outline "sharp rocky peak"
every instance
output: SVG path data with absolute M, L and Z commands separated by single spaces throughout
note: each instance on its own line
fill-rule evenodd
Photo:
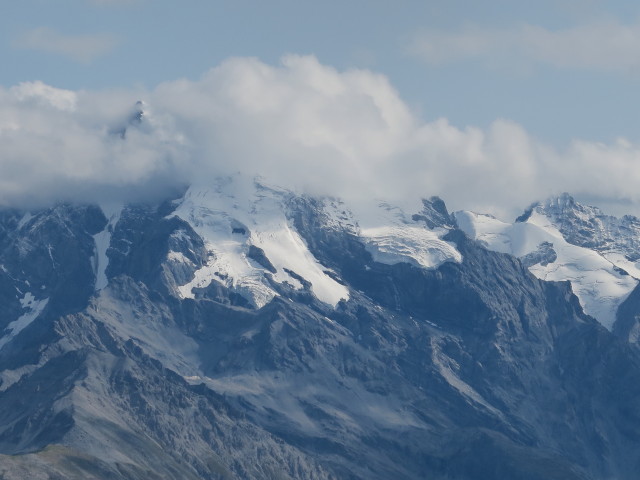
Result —
M 544 215 L 553 219 L 564 220 L 572 219 L 589 222 L 596 218 L 606 216 L 598 207 L 582 204 L 578 202 L 569 194 L 565 192 L 559 195 L 550 197 L 544 202 L 536 205 L 536 211 Z
M 584 220 L 597 216 L 603 215 L 602 211 L 596 207 L 584 205 L 578 202 L 567 191 L 560 194 L 548 197 L 545 201 L 535 202 L 528 207 L 520 216 L 515 219 L 516 223 L 523 223 L 530 219 L 531 215 L 536 212 L 546 217 L 555 222 L 573 218 L 578 218 Z
M 525 222 L 529 220 L 534 212 L 547 218 L 559 231 L 568 243 L 579 246 L 592 249 L 602 253 L 613 252 L 620 252 L 629 260 L 636 261 L 640 259 L 640 219 L 634 216 L 628 215 L 619 218 L 605 213 L 597 207 L 580 203 L 567 193 L 549 197 L 546 201 L 533 204 L 515 222 Z
M 434 196 L 422 200 L 423 210 L 419 213 L 413 215 L 412 219 L 415 221 L 423 221 L 427 227 L 431 229 L 438 228 L 453 229 L 457 228 L 455 217 L 448 212 L 445 202 L 439 196 Z
M 142 100 L 138 100 L 133 107 L 130 112 L 126 121 L 122 124 L 116 128 L 111 131 L 112 134 L 118 136 L 123 140 L 126 138 L 128 129 L 132 127 L 140 126 L 141 125 L 146 114 L 146 105 Z

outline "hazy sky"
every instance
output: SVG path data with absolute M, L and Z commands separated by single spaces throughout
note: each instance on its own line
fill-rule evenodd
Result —
M 640 5 L 630 1 L 564 0 L 529 2 L 505 1 L 319 1 L 109 0 L 23 0 L 0 3 L 0 136 L 4 146 L 0 153 L 0 202 L 15 202 L 24 192 L 55 179 L 65 185 L 120 182 L 117 172 L 104 181 L 115 147 L 98 138 L 130 101 L 143 96 L 156 115 L 141 153 L 129 146 L 127 165 L 139 181 L 202 166 L 204 156 L 224 155 L 253 172 L 268 164 L 271 171 L 290 170 L 305 156 L 323 164 L 328 179 L 334 177 L 347 158 L 379 193 L 393 172 L 395 184 L 417 183 L 413 188 L 456 198 L 457 207 L 520 205 L 558 190 L 636 204 L 639 161 Z M 202 125 L 214 130 L 223 145 L 210 146 Z M 62 131 L 52 127 L 39 128 L 34 120 L 73 125 Z M 35 145 L 59 157 L 55 164 L 41 159 Z M 159 136 L 174 147 L 173 154 L 156 151 Z M 249 151 L 240 139 L 244 133 L 251 134 L 255 149 Z M 246 86 L 247 98 L 238 95 L 229 80 Z M 421 173 L 417 181 L 397 174 L 399 169 Z M 518 192 L 491 193 L 511 186 L 519 182 Z M 484 180 L 485 188 L 474 184 L 470 172 Z M 191 115 L 181 104 L 192 104 Z M 199 112 L 204 103 L 211 110 Z M 297 137 L 290 129 L 301 128 Z

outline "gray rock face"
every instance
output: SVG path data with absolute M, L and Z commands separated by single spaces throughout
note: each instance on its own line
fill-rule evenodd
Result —
M 527 268 L 538 264 L 545 266 L 556 261 L 557 255 L 553 247 L 553 244 L 549 242 L 543 242 L 539 245 L 537 250 L 521 257 L 520 260 Z
M 113 229 L 108 250 L 107 286 L 95 292 L 93 235 L 104 229 L 107 219 L 96 207 L 63 206 L 24 217 L 22 212 L 6 212 L 0 219 L 0 280 L 1 318 L 5 326 L 39 312 L 19 331 L 5 330 L 0 362 L 0 474 L 5 478 L 35 478 L 370 479 L 540 479 L 635 479 L 640 463 L 640 350 L 612 334 L 583 313 L 568 284 L 539 281 L 514 257 L 489 251 L 459 232 L 441 200 L 429 199 L 413 219 L 450 232 L 442 239 L 454 245 L 464 260 L 428 269 L 405 263 L 377 264 L 354 229 L 337 227 L 318 199 L 291 196 L 286 207 L 291 227 L 334 280 L 349 288 L 349 298 L 333 307 L 316 299 L 311 281 L 293 271 L 290 276 L 301 285 L 275 281 L 276 269 L 264 250 L 248 248 L 247 262 L 261 267 L 277 295 L 261 309 L 215 280 L 184 296 L 178 288 L 193 280 L 211 260 L 205 241 L 186 222 L 171 215 L 171 202 L 158 206 L 127 206 Z
M 35 299 L 50 298 L 48 308 L 55 314 L 69 309 L 80 308 L 93 292 L 94 276 L 92 261 L 94 242 L 92 236 L 104 227 L 106 219 L 98 207 L 76 207 L 68 205 L 60 205 L 54 208 L 41 211 L 34 214 L 27 212 L 5 212 L 1 215 L 0 244 L 0 284 L 2 288 L 0 295 L 4 300 L 0 306 L 0 329 L 4 327 L 24 310 L 19 301 L 29 291 Z
M 620 306 L 617 312 L 617 317 L 613 329 L 613 333 L 626 340 L 636 345 L 640 345 L 640 288 L 636 287 Z
M 449 213 L 443 200 L 435 196 L 428 199 L 423 199 L 423 208 L 421 212 L 413 215 L 413 221 L 423 221 L 427 227 L 431 229 L 440 227 L 452 229 L 456 227 L 456 221 Z

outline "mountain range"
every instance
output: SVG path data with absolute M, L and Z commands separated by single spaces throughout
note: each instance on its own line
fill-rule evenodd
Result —
M 271 186 L 261 179 L 234 175 L 191 186 L 161 202 L 129 204 L 59 204 L 35 210 L 5 209 L 0 215 L 0 476 L 5 479 L 516 479 L 635 479 L 640 468 L 640 219 L 630 216 L 614 218 L 565 194 L 534 204 L 511 224 L 473 211 L 449 212 L 441 199 L 432 196 L 411 209 L 373 200 L 366 206 L 349 205 L 338 198 L 314 197 Z

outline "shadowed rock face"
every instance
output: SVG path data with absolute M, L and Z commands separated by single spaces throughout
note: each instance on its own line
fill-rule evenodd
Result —
M 26 478 L 38 473 L 44 478 L 407 479 L 435 478 L 450 479 L 635 479 L 640 463 L 640 355 L 636 347 L 608 332 L 583 312 L 567 283 L 546 283 L 534 278 L 516 258 L 484 249 L 460 232 L 440 199 L 427 200 L 414 219 L 429 228 L 447 228 L 444 240 L 453 244 L 464 260 L 427 269 L 404 263 L 388 265 L 375 262 L 356 230 L 332 224 L 321 200 L 289 196 L 285 205 L 290 224 L 331 277 L 349 289 L 349 298 L 332 307 L 316 299 L 311 282 L 292 269 L 289 282 L 276 281 L 277 266 L 262 248 L 247 248 L 247 261 L 261 269 L 277 295 L 260 309 L 219 280 L 193 289 L 193 298 L 183 298 L 179 289 L 212 261 L 206 244 L 188 223 L 171 215 L 171 205 L 126 207 L 114 227 L 108 251 L 107 287 L 94 292 L 93 236 L 106 227 L 107 218 L 96 207 L 68 206 L 35 213 L 26 222 L 22 212 L 7 212 L 0 220 L 0 289 L 2 324 L 6 326 L 31 313 L 38 300 L 49 299 L 41 313 L 8 340 L 0 352 L 0 474 L 7 478 Z M 53 267 L 41 264 L 52 245 Z
M 620 306 L 617 312 L 616 324 L 614 324 L 613 333 L 624 340 L 636 345 L 640 345 L 640 286 L 637 286 L 630 294 Z

